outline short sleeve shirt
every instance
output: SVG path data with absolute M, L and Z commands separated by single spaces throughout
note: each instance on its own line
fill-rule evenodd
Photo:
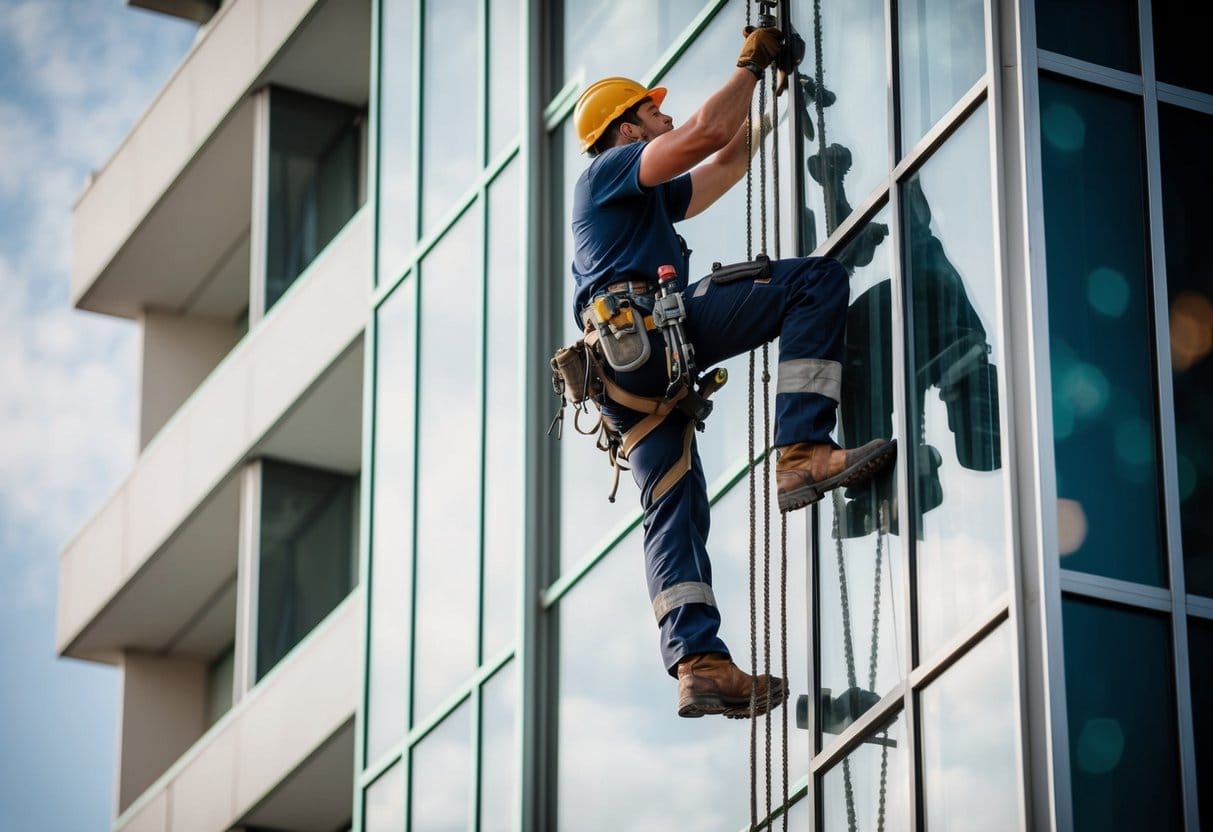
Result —
M 640 157 L 646 143 L 638 142 L 612 148 L 594 158 L 575 184 L 572 212 L 574 255 L 572 271 L 575 282 L 574 319 L 580 329 L 579 311 L 609 284 L 624 280 L 655 281 L 658 267 L 667 264 L 676 265 L 681 282 L 685 282 L 687 265 L 682 245 L 673 224 L 685 218 L 692 191 L 690 175 L 686 174 L 649 189 L 638 182 Z

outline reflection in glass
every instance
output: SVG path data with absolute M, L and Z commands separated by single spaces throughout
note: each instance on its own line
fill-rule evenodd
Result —
M 883 830 L 887 832 L 899 832 L 910 828 L 906 775 L 904 721 L 900 713 L 868 735 L 862 743 L 822 776 L 820 788 L 824 832 L 840 832 L 844 830 Z
M 480 832 L 512 832 L 516 818 L 519 789 L 517 769 L 516 738 L 518 722 L 518 686 L 516 665 L 511 662 L 495 674 L 483 687 L 481 733 L 482 750 L 480 764 Z
M 431 232 L 460 196 L 470 188 L 481 169 L 480 147 L 481 119 L 475 102 L 479 101 L 480 73 L 473 71 L 479 62 L 478 27 L 473 23 L 478 18 L 477 0 L 427 0 L 423 4 L 424 30 L 422 88 L 422 218 L 423 234 Z M 460 68 L 457 85 L 453 83 L 452 71 Z
M 265 310 L 270 309 L 345 224 L 361 204 L 361 111 L 344 104 L 277 87 L 270 89 L 270 118 L 265 293 Z
M 924 657 L 938 648 L 1007 588 L 1007 477 L 1002 470 L 997 366 L 1001 353 L 989 170 L 988 107 L 983 104 L 900 189 L 905 239 L 906 288 L 912 309 L 909 384 L 913 453 L 901 452 L 911 467 L 915 501 L 914 526 L 919 538 L 917 563 L 919 646 Z
M 1171 642 L 1168 618 L 1068 597 L 1063 598 L 1063 627 L 1067 714 L 1074 829 L 1111 832 L 1182 828 Z
M 902 607 L 903 556 L 894 518 L 895 489 L 892 469 L 867 485 L 834 491 L 821 505 L 819 531 L 819 596 L 817 626 L 821 642 L 820 690 L 824 734 L 837 735 L 882 697 L 906 672 L 901 646 L 904 618 Z M 889 212 L 886 207 L 864 226 L 836 258 L 851 272 L 851 298 L 845 338 L 845 355 L 837 440 L 845 447 L 857 447 L 873 438 L 892 436 L 894 420 L 892 390 L 891 311 L 889 283 L 891 246 L 883 245 L 888 235 Z
M 584 85 L 606 76 L 625 76 L 640 80 L 664 51 L 673 43 L 704 5 L 703 0 L 667 0 L 658 4 L 645 0 L 616 0 L 607 4 L 596 0 L 563 0 L 563 75 L 551 93 L 570 81 L 580 81 Z M 731 21 L 735 32 L 741 25 L 735 16 Z M 725 75 L 721 74 L 715 84 L 723 83 Z M 741 47 L 738 34 L 735 51 Z
M 1188 635 L 1193 723 L 1199 815 L 1204 829 L 1213 828 L 1213 707 L 1209 707 L 1213 700 L 1213 620 L 1194 618 L 1189 618 Z
M 522 537 L 523 493 L 517 486 L 523 466 L 522 393 L 524 379 L 521 358 L 523 316 L 513 314 L 525 292 L 520 265 L 520 163 L 514 162 L 494 182 L 489 190 L 487 304 L 490 313 L 485 323 L 487 372 L 485 397 L 491 412 L 485 423 L 484 582 L 483 660 L 515 640 L 518 605 L 517 591 Z
M 1150 275 L 1147 259 L 1141 108 L 1140 99 L 1044 76 L 1040 80 L 1042 170 L 1047 269 L 1054 435 L 1059 497 L 1077 504 L 1069 513 L 1084 518 L 1085 535 L 1063 550 L 1063 568 L 1160 586 L 1166 583 L 1161 541 Z
M 687 720 L 675 718 L 676 684 L 662 667 L 656 626 L 645 588 L 639 529 L 631 534 L 560 601 L 559 828 L 591 832 L 637 832 L 655 829 L 741 829 L 750 817 L 746 788 L 721 788 L 721 784 L 746 784 L 750 761 L 744 752 L 750 731 L 747 722 L 718 719 Z M 747 545 L 747 495 L 744 481 L 714 506 L 712 552 L 715 591 L 723 619 L 722 635 L 741 667 L 750 668 Z M 804 621 L 804 559 L 793 554 L 806 551 L 802 524 L 789 523 L 789 622 Z M 793 702 L 807 679 L 805 628 L 789 624 L 789 677 Z M 807 767 L 807 747 L 792 724 L 789 769 L 793 783 Z M 773 790 L 780 789 L 780 721 L 783 708 L 773 713 Z M 778 637 L 772 638 L 773 662 L 779 662 Z M 777 601 L 771 610 L 777 631 L 779 617 Z M 774 536 L 778 539 L 778 513 L 776 508 Z M 610 638 L 602 638 L 603 627 L 609 627 Z M 772 795 L 772 805 L 780 805 L 779 795 Z
M 403 765 L 397 763 L 376 779 L 366 790 L 363 817 L 363 829 L 367 832 L 397 832 L 404 828 L 404 805 L 405 807 Z
M 1185 87 L 1207 94 L 1213 94 L 1213 74 L 1210 70 L 1207 51 L 1208 31 L 1205 25 L 1207 10 L 1203 4 L 1193 3 L 1188 0 L 1152 0 L 1150 5 L 1153 22 L 1155 72 L 1158 81 Z
M 1137 0 L 1038 0 L 1035 4 L 1037 40 L 1039 48 L 1132 73 L 1140 72 Z
M 421 307 L 420 324 L 418 468 L 414 659 L 414 721 L 420 720 L 477 666 L 480 529 L 478 506 L 481 422 L 481 367 L 482 297 L 481 217 L 478 205 L 473 206 L 422 261 L 420 275 Z
M 470 790 L 472 767 L 471 728 L 472 709 L 469 701 L 464 701 L 458 708 L 445 718 L 443 722 L 412 748 L 409 825 L 404 828 L 429 832 L 465 832 L 469 826 Z
M 489 0 L 488 55 L 489 65 L 489 161 L 518 135 L 521 118 L 522 92 L 525 88 L 521 61 L 522 17 L 520 0 Z
M 367 764 L 404 738 L 406 713 L 405 666 L 408 649 L 408 621 L 405 601 L 409 596 L 413 508 L 413 436 L 416 372 L 416 280 L 408 280 L 397 288 L 378 310 L 375 403 L 374 471 L 370 585 L 367 741 Z
M 921 744 L 925 805 L 926 827 L 934 832 L 970 832 L 977 817 L 983 832 L 1013 832 L 1020 829 L 1016 747 L 1017 743 L 1011 634 L 1010 625 L 1004 623 L 920 693 Z
M 266 459 L 262 461 L 262 497 L 258 585 L 256 678 L 260 680 L 345 598 L 355 584 L 357 527 L 357 476 Z
M 1213 596 L 1213 280 L 1213 240 L 1207 232 L 1211 219 L 1208 195 L 1213 188 L 1213 168 L 1208 155 L 1213 143 L 1213 116 L 1160 103 L 1159 122 L 1171 356 L 1179 482 L 1180 510 L 1187 593 Z
M 414 39 L 416 4 L 410 0 L 381 0 L 379 107 L 377 114 L 380 136 L 388 138 L 377 145 L 379 218 L 377 239 L 379 248 L 378 281 L 387 282 L 399 275 L 416 239 L 417 185 L 415 178 L 413 133 L 415 98 L 414 93 L 415 64 Z
M 905 155 L 912 147 L 961 97 L 985 71 L 985 33 L 983 3 L 979 0 L 919 0 L 898 4 L 899 28 L 901 100 L 901 155 Z
M 799 109 L 799 124 L 809 176 L 805 177 L 806 204 L 802 216 L 802 251 L 814 251 L 849 215 L 855 200 L 861 201 L 885 178 L 888 169 L 887 90 L 885 55 L 884 0 L 835 0 L 822 3 L 798 0 L 792 11 L 793 26 L 806 43 L 806 53 L 793 87 Z M 816 45 L 821 44 L 822 55 L 816 54 Z M 790 106 L 786 95 L 780 103 Z

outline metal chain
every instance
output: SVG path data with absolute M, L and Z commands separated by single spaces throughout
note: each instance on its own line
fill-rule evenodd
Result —
M 877 537 L 874 573 L 873 608 L 871 646 L 869 664 L 869 691 L 876 692 L 878 654 L 878 637 L 879 631 L 881 586 L 884 534 L 879 532 Z

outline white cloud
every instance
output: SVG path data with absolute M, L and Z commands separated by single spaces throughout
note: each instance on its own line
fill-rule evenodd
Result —
M 102 167 L 186 49 L 192 27 L 101 0 L 0 0 L 0 193 L 0 519 L 0 561 L 9 576 L 0 607 L 52 607 L 55 565 L 44 553 L 60 547 L 129 468 L 134 456 L 134 330 L 129 324 L 71 310 L 68 301 L 72 207 L 91 171 Z

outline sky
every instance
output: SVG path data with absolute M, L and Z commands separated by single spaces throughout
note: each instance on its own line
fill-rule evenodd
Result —
M 122 0 L 0 0 L 0 821 L 3 829 L 78 832 L 108 831 L 113 812 L 119 674 L 111 667 L 56 657 L 54 642 L 58 552 L 133 467 L 136 451 L 137 335 L 134 324 L 70 309 L 71 211 L 91 171 L 102 168 L 189 48 L 198 29 L 192 24 L 126 6 Z

